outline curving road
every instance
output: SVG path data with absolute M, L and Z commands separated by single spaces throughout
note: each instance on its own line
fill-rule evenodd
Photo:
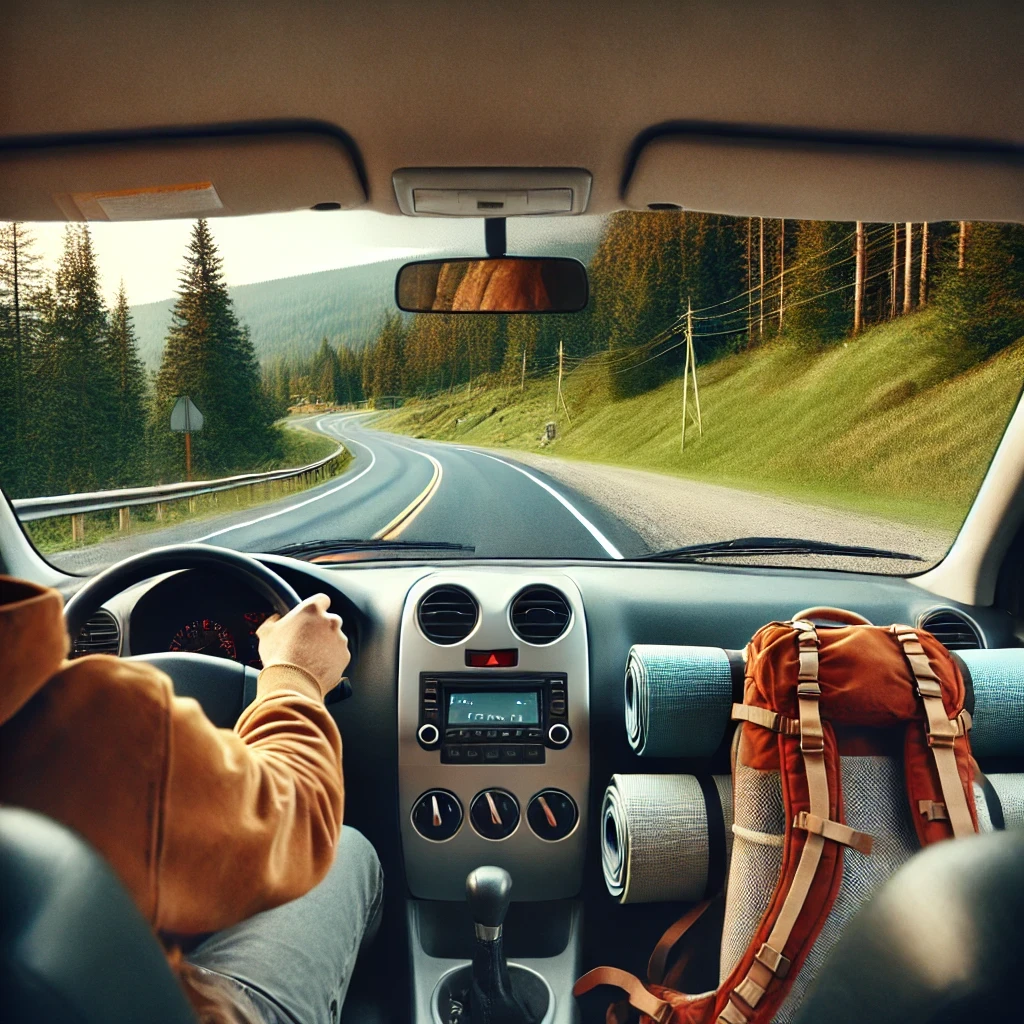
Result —
M 106 542 L 55 556 L 61 568 L 89 573 L 124 556 L 161 544 L 200 540 L 246 551 L 272 551 L 298 541 L 381 538 L 405 541 L 446 541 L 472 546 L 479 557 L 512 557 L 627 558 L 651 550 L 645 539 L 607 509 L 535 468 L 520 465 L 501 454 L 382 433 L 365 427 L 366 414 L 334 414 L 316 418 L 310 425 L 345 444 L 355 456 L 346 473 L 323 485 L 259 508 Z

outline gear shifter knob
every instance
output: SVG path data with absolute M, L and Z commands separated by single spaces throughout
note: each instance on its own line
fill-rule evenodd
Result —
M 472 871 L 468 876 L 466 882 L 467 900 L 479 937 L 492 940 L 499 935 L 509 906 L 512 884 L 512 878 L 506 870 L 495 866 L 482 866 Z

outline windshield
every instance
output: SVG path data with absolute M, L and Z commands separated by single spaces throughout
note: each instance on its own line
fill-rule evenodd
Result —
M 943 557 L 964 519 L 1019 397 L 1024 366 L 1024 228 L 976 223 L 853 224 L 740 218 L 676 211 L 508 221 L 509 254 L 572 256 L 589 268 L 590 304 L 578 314 L 464 315 L 398 312 L 394 297 L 395 272 L 409 259 L 482 254 L 483 222 L 313 211 L 251 218 L 123 223 L 0 225 L 0 480 L 33 544 L 60 569 L 86 574 L 150 546 L 194 540 L 337 563 L 372 558 L 634 558 L 649 556 L 724 564 L 786 565 L 900 574 L 919 572 Z

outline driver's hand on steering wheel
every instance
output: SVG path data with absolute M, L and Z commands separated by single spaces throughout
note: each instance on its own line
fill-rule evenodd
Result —
M 317 594 L 306 599 L 282 617 L 275 614 L 267 618 L 257 630 L 260 657 L 265 668 L 275 665 L 288 665 L 297 667 L 315 678 L 323 697 L 337 685 L 350 661 L 348 639 L 343 631 L 341 618 L 329 612 L 330 598 L 324 594 Z

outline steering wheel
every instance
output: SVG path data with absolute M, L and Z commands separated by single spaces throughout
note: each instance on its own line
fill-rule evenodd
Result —
M 300 603 L 299 595 L 285 580 L 251 556 L 232 550 L 204 544 L 184 544 L 155 548 L 117 563 L 91 579 L 66 605 L 64 615 L 67 630 L 73 640 L 87 621 L 103 603 L 129 587 L 160 573 L 188 569 L 216 570 L 234 576 L 250 586 L 269 602 L 274 612 L 283 615 Z M 255 696 L 258 671 L 234 661 L 207 655 L 181 652 L 166 652 L 125 658 L 153 664 L 172 678 L 176 695 L 195 697 L 209 717 L 217 726 L 230 727 Z

